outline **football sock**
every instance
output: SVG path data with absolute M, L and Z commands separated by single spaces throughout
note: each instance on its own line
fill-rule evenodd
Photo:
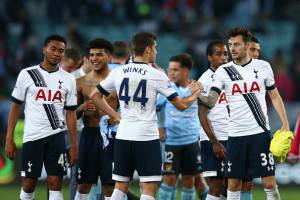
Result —
M 149 195 L 142 194 L 140 198 L 140 200 L 155 200 L 155 198 Z
M 266 193 L 267 197 L 267 200 L 280 200 L 281 198 L 278 190 L 278 186 L 276 185 L 274 188 L 270 189 L 266 189 L 266 188 L 264 189 Z
M 20 194 L 20 200 L 34 200 L 34 192 L 30 193 L 26 193 L 23 189 L 22 187 Z
M 252 200 L 252 192 L 244 192 L 242 191 L 241 193 L 240 200 Z
M 111 199 L 116 200 L 124 200 L 126 196 L 126 194 L 120 190 L 115 188 L 111 197 Z
M 206 200 L 220 200 L 220 197 L 218 197 L 208 194 L 206 198 Z
M 73 200 L 87 200 L 88 198 L 88 194 L 83 194 L 77 191 L 75 197 L 75 199 Z
M 49 190 L 49 200 L 63 200 L 63 197 L 61 191 L 55 191 Z
M 158 200 L 172 200 L 173 193 L 174 187 L 172 186 L 167 185 L 163 183 L 160 186 L 158 193 Z
M 182 200 L 194 200 L 195 198 L 195 188 L 187 188 L 183 187 L 181 193 Z
M 240 197 L 241 191 L 231 192 L 233 191 L 227 190 L 227 200 L 240 200 Z

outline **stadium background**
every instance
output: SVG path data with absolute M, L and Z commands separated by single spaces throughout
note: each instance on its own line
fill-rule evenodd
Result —
M 260 41 L 262 50 L 262 57 L 271 63 L 275 74 L 277 85 L 286 105 L 291 128 L 293 130 L 300 107 L 300 32 L 299 28 L 300 22 L 300 1 L 294 0 L 169 0 L 35 0 L 0 0 L 0 7 L 0 142 L 0 199 L 16 199 L 20 188 L 19 166 L 20 158 L 19 153 L 14 163 L 9 162 L 4 155 L 4 149 L 7 119 L 10 102 L 10 95 L 18 73 L 23 68 L 41 62 L 42 56 L 41 50 L 43 41 L 48 34 L 57 33 L 66 37 L 68 41 L 68 47 L 82 49 L 87 45 L 88 41 L 96 37 L 103 37 L 112 41 L 119 40 L 129 40 L 134 32 L 141 31 L 150 31 L 158 34 L 158 54 L 157 63 L 165 68 L 168 62 L 169 57 L 177 53 L 186 52 L 190 53 L 195 61 L 195 66 L 192 72 L 192 78 L 197 79 L 206 68 L 207 64 L 205 53 L 206 46 L 210 39 L 220 38 L 225 39 L 225 34 L 228 28 L 239 25 L 247 26 Z M 284 192 L 283 199 L 298 199 L 300 195 L 300 163 L 295 164 L 286 163 L 277 167 L 277 176 L 279 184 Z M 270 120 L 273 131 L 281 126 L 274 110 L 269 109 Z M 257 186 L 259 192 L 255 190 L 254 198 L 261 199 L 259 195 L 263 195 L 261 186 Z M 22 134 L 22 122 L 18 127 L 18 132 Z M 43 181 L 40 185 L 40 191 L 45 191 Z

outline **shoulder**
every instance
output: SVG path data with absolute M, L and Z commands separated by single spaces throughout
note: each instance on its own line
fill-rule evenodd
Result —
M 212 74 L 213 76 L 214 72 L 212 70 L 208 69 L 201 75 L 201 77 L 197 80 L 200 82 L 206 81 L 207 79 L 211 77 Z
M 61 69 L 59 69 L 59 73 L 63 76 L 63 78 L 70 81 L 74 81 L 75 79 L 75 78 L 72 74 L 65 71 Z
M 233 66 L 234 65 L 232 61 L 230 62 L 229 62 L 218 67 L 218 68 L 215 73 L 217 74 L 224 73 L 225 72 L 225 68 L 228 67 Z
M 25 76 L 29 73 L 30 73 L 31 70 L 38 69 L 39 67 L 39 65 L 33 65 L 35 66 L 31 66 L 23 69 L 19 72 L 19 76 Z
M 270 63 L 264 60 L 258 59 L 252 59 L 252 61 L 254 65 L 258 65 L 262 67 L 269 67 L 270 65 Z

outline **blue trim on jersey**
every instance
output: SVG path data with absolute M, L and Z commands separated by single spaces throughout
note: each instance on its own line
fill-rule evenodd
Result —
M 176 92 L 172 94 L 168 97 L 167 96 L 168 101 L 172 101 L 174 98 L 178 96 L 178 93 Z
M 110 93 L 105 90 L 99 83 L 96 87 L 103 95 L 108 96 Z
M 20 100 L 12 96 L 11 97 L 11 101 L 13 101 L 15 103 L 20 105 L 23 104 L 23 101 Z
M 72 105 L 74 106 L 66 106 L 64 107 L 66 111 L 67 110 L 73 111 L 77 109 L 77 105 Z
M 209 90 L 217 92 L 220 96 L 221 93 L 221 90 L 220 89 L 216 87 L 213 87 Z

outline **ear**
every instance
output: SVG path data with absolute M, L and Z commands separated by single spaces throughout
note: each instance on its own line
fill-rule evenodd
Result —
M 208 55 L 208 61 L 211 62 L 212 58 L 212 56 Z
M 44 55 L 46 51 L 46 47 L 43 47 L 42 51 L 43 53 Z

